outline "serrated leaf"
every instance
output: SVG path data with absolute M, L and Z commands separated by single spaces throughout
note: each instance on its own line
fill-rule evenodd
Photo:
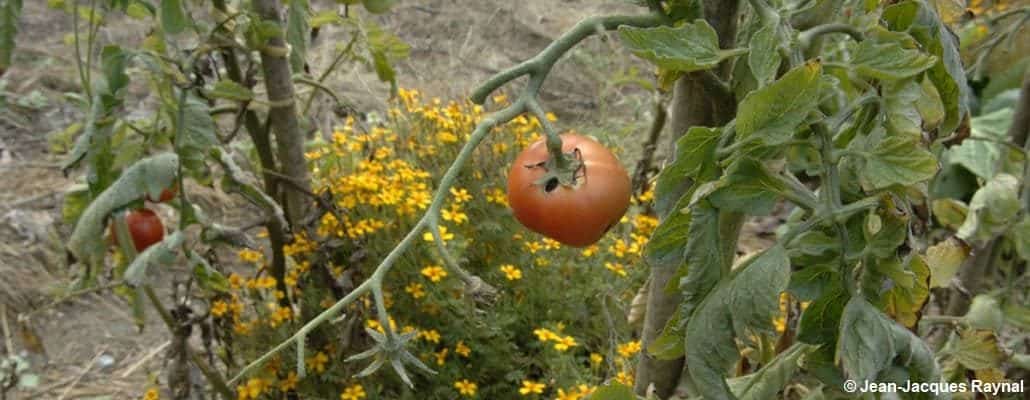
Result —
M 1007 131 L 1013 120 L 1014 111 L 1010 108 L 1005 108 L 992 113 L 976 117 L 971 120 L 971 138 L 978 138 L 986 140 L 974 140 L 966 139 L 958 146 L 948 149 L 948 161 L 962 166 L 983 179 L 991 179 L 995 174 L 999 161 L 1007 150 L 1003 144 L 995 143 L 990 141 L 1007 142 Z
M 159 198 L 162 190 L 172 186 L 178 167 L 179 159 L 174 153 L 162 153 L 141 160 L 125 170 L 112 185 L 102 192 L 82 213 L 68 241 L 68 249 L 79 260 L 93 260 L 104 253 L 105 244 L 103 240 L 104 221 L 111 212 L 143 197 L 148 194 L 153 198 Z
M 177 34 L 184 31 L 191 24 L 186 16 L 181 0 L 162 0 L 160 3 L 159 17 L 163 31 L 170 34 Z
M 771 213 L 778 199 L 788 191 L 785 184 L 780 180 L 761 163 L 750 158 L 744 157 L 736 160 L 728 168 L 718 182 L 719 189 L 709 195 L 712 202 L 720 209 L 752 215 L 767 215 Z
M 883 12 L 883 18 L 891 30 L 908 32 L 921 44 L 925 52 L 936 57 L 938 61 L 927 71 L 927 75 L 934 84 L 942 100 L 946 114 L 940 126 L 940 137 L 945 137 L 951 134 L 968 114 L 969 89 L 957 41 L 941 21 L 932 5 L 923 0 L 908 0 L 887 6 Z
M 684 263 L 686 255 L 685 251 L 691 224 L 691 213 L 685 212 L 687 204 L 690 200 L 689 195 L 684 195 L 678 204 L 675 211 L 665 216 L 653 233 L 645 248 L 644 255 L 650 265 L 655 268 L 676 268 Z
M 881 80 L 898 80 L 914 76 L 933 66 L 937 61 L 935 57 L 914 49 L 906 49 L 896 42 L 878 43 L 870 39 L 859 43 L 856 47 L 852 62 L 856 72 L 862 75 Z
M 863 154 L 864 163 L 860 171 L 860 178 L 874 190 L 884 189 L 893 185 L 907 186 L 928 180 L 936 174 L 938 167 L 936 158 L 921 146 L 918 141 L 911 138 L 889 137 L 877 142 L 869 152 Z
M 663 168 L 658 176 L 655 188 L 655 209 L 660 217 L 665 217 L 675 208 L 673 207 L 688 190 L 692 183 L 692 178 L 706 177 L 715 173 L 702 173 L 707 168 L 715 165 L 715 153 L 722 130 L 718 128 L 696 127 L 691 128 L 677 140 L 674 160 Z
M 725 222 L 722 213 L 705 200 L 690 209 L 691 218 L 687 244 L 684 250 L 686 259 L 677 272 L 683 278 L 678 282 L 678 286 L 683 295 L 681 302 L 680 309 L 685 317 L 689 317 L 698 306 L 723 278 L 723 271 L 727 270 L 732 261 L 724 258 L 721 245 L 730 239 L 722 237 L 721 227 Z
M 762 135 L 763 142 L 772 143 L 783 142 L 793 134 L 796 127 L 801 124 L 817 104 L 821 71 L 821 65 L 815 61 L 790 70 L 778 80 L 764 88 L 750 92 L 739 105 L 735 126 L 738 140 L 744 140 L 753 135 Z
M 822 296 L 825 292 L 833 287 L 840 278 L 837 269 L 837 265 L 822 264 L 806 265 L 803 269 L 792 273 L 788 291 L 803 301 L 812 301 Z M 792 258 L 792 264 L 801 265 L 805 264 L 797 264 Z
M 760 88 L 774 80 L 781 63 L 781 57 L 778 51 L 779 47 L 779 42 L 777 39 L 777 27 L 774 25 L 768 25 L 763 27 L 754 33 L 749 42 L 748 65 Z
M 183 238 L 181 231 L 177 231 L 167 236 L 162 241 L 147 248 L 142 252 L 137 255 L 125 270 L 124 277 L 125 282 L 132 286 L 138 286 L 144 283 L 150 268 L 157 266 L 170 264 L 174 262 L 178 253 L 179 248 L 182 244 Z
M 649 28 L 640 28 L 621 25 L 619 32 L 622 42 L 632 53 L 665 69 L 687 72 L 709 69 L 715 67 L 724 59 L 745 53 L 746 49 L 720 49 L 716 31 L 703 19 L 677 27 L 664 26 Z
M 949 238 L 932 246 L 927 249 L 924 258 L 931 272 L 930 277 L 930 286 L 934 288 L 941 287 L 948 287 L 960 267 L 969 255 L 971 249 L 960 241 L 954 238 Z
M 728 380 L 730 389 L 739 400 L 760 400 L 773 399 L 788 384 L 799 367 L 800 359 L 814 350 L 818 347 L 799 343 L 795 343 L 760 368 L 757 372 Z
M 848 378 L 859 382 L 874 381 L 879 373 L 887 367 L 896 353 L 891 328 L 892 323 L 887 317 L 861 297 L 852 297 L 845 306 L 842 313 L 837 353 Z
M 746 340 L 756 333 L 772 331 L 771 321 L 778 311 L 780 293 L 786 289 L 790 274 L 790 267 L 786 252 L 781 246 L 774 246 L 755 258 L 730 279 L 724 281 L 706 298 L 691 318 L 687 326 L 686 343 L 686 362 L 691 366 L 690 372 L 701 394 L 707 399 L 734 399 L 725 378 L 727 369 L 740 357 L 734 338 Z
M 215 83 L 212 89 L 208 93 L 211 97 L 227 99 L 237 101 L 248 101 L 254 99 L 254 93 L 249 89 L 231 80 L 223 79 Z
M 956 234 L 960 238 L 968 242 L 981 245 L 1008 230 L 1008 226 L 1013 223 L 1020 210 L 1019 190 L 1020 186 L 1019 180 L 1014 176 L 1006 174 L 999 174 L 989 181 L 975 193 L 969 205 L 969 212 L 965 221 Z

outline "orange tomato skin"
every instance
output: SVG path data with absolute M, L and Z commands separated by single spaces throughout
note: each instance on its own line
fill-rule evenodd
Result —
M 169 188 L 163 189 L 159 196 L 159 199 L 155 201 L 155 200 L 151 198 L 149 194 L 145 195 L 147 201 L 163 203 L 168 201 L 174 198 L 177 193 L 178 185 L 176 184 Z
M 543 185 L 533 184 L 546 173 L 543 167 L 535 166 L 550 159 L 544 139 L 538 140 L 521 152 L 514 161 L 508 177 L 508 201 L 516 219 L 527 228 L 570 246 L 585 247 L 597 242 L 625 213 L 630 203 L 631 185 L 629 175 L 612 152 L 592 138 L 576 134 L 562 134 L 563 152 L 568 153 L 578 149 L 585 169 L 577 174 L 577 183 L 571 187 L 560 185 L 548 192 Z
M 125 217 L 127 226 L 135 248 L 138 251 L 142 251 L 156 243 L 162 241 L 164 236 L 164 227 L 159 216 L 154 211 L 145 208 L 128 212 Z M 112 223 L 110 227 L 110 235 L 114 244 L 118 245 L 114 224 Z

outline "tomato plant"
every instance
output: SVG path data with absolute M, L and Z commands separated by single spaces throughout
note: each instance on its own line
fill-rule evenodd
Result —
M 630 203 L 630 182 L 628 174 L 611 151 L 590 137 L 573 134 L 562 134 L 562 150 L 575 164 L 570 183 L 564 184 L 559 182 L 560 178 L 547 169 L 552 158 L 548 152 L 544 138 L 534 142 L 516 157 L 508 176 L 508 199 L 515 216 L 526 227 L 563 243 L 579 247 L 585 247 L 598 241 L 625 213 Z
M 125 221 L 136 251 L 142 251 L 151 246 L 163 240 L 165 233 L 165 228 L 160 218 L 153 210 L 146 208 L 133 210 L 125 214 Z M 109 229 L 109 233 L 112 238 L 115 245 L 118 244 L 114 223 L 112 223 Z

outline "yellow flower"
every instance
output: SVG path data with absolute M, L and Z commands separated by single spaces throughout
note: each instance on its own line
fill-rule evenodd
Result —
M 362 385 L 358 384 L 354 384 L 344 390 L 340 397 L 341 400 L 359 400 L 363 399 L 367 396 L 365 391 Z
M 597 253 L 599 249 L 597 245 L 592 245 L 581 251 L 582 256 L 586 257 L 590 257 Z
M 436 134 L 438 140 L 443 143 L 454 143 L 458 141 L 458 136 L 453 133 L 449 131 L 441 131 Z
M 615 378 L 616 381 L 626 386 L 633 387 L 634 380 L 632 376 L 624 371 L 620 371 Z
M 543 243 L 545 248 L 549 250 L 556 250 L 561 248 L 561 244 L 557 241 L 549 238 L 543 238 L 542 241 Z
M 491 188 L 486 190 L 486 199 L 488 202 L 498 204 L 507 207 L 508 205 L 507 196 L 504 190 L 497 188 Z
M 305 362 L 308 370 L 314 371 L 316 373 L 323 373 L 326 369 L 326 365 L 329 360 L 327 355 L 324 352 L 320 351 L 314 355 L 308 358 Z
M 543 328 L 538 328 L 532 332 L 537 336 L 538 340 L 546 342 L 546 341 L 559 339 L 560 337 L 553 332 L 547 329 Z
M 454 387 L 458 390 L 460 395 L 470 396 L 470 397 L 475 395 L 477 391 L 477 384 L 466 379 L 462 379 L 462 380 L 454 382 Z
M 279 383 L 279 387 L 280 391 L 285 392 L 289 392 L 287 391 L 293 390 L 297 387 L 298 379 L 296 372 L 291 371 L 286 378 L 282 379 Z
M 249 400 L 256 399 L 266 390 L 266 382 L 259 378 L 251 378 L 243 385 L 237 385 L 238 400 Z
M 473 198 L 466 189 L 461 188 L 461 189 L 453 187 L 450 189 L 450 193 L 454 196 L 456 202 L 460 203 L 469 201 Z
M 211 304 L 210 311 L 211 315 L 217 318 L 224 316 L 228 312 L 229 308 L 228 304 L 224 301 L 220 300 L 216 300 Z
M 449 353 L 449 348 L 444 348 L 439 351 L 434 353 L 436 360 L 437 365 L 441 366 L 445 364 L 446 358 Z
M 460 355 L 465 358 L 469 357 L 470 353 L 471 353 L 471 349 L 462 342 L 464 341 L 460 341 L 456 344 L 455 349 L 455 353 Z
M 460 206 L 453 204 L 450 210 L 442 210 L 441 213 L 442 218 L 447 221 L 451 221 L 459 225 L 465 222 L 468 222 L 469 220 L 468 216 L 460 210 Z
M 159 400 L 160 398 L 160 393 L 158 389 L 156 388 L 151 388 L 146 391 L 143 397 L 143 400 Z
M 525 242 L 525 246 L 526 246 L 528 251 L 532 254 L 534 254 L 543 249 L 544 249 L 544 245 L 538 242 L 534 241 L 529 241 L 531 242 Z
M 448 275 L 447 271 L 439 266 L 431 265 L 426 267 L 421 270 L 421 274 L 433 282 L 439 282 Z
M 445 242 L 454 238 L 454 233 L 448 233 L 447 226 L 440 226 L 440 233 L 441 239 Z M 434 239 L 432 232 L 427 232 L 423 234 L 423 240 L 429 242 L 433 242 Z
M 619 355 L 625 358 L 628 358 L 639 352 L 641 349 L 641 341 L 631 341 L 626 343 L 618 345 L 617 351 Z
M 436 344 L 440 343 L 441 337 L 439 332 L 434 329 L 431 329 L 427 331 L 419 331 L 418 336 L 427 341 Z
M 617 263 L 605 262 L 605 268 L 617 275 L 622 277 L 626 277 L 627 273 L 624 267 L 621 263 Z
M 405 287 L 405 292 L 411 295 L 415 299 L 424 298 L 425 294 L 422 283 L 411 283 Z
M 523 380 L 520 388 L 519 393 L 523 395 L 538 394 L 542 394 L 546 386 L 545 384 L 537 382 L 530 380 Z
M 522 271 L 516 267 L 510 264 L 508 265 L 503 265 L 499 268 L 505 275 L 506 279 L 511 281 L 518 280 L 522 278 Z
M 577 342 L 573 337 L 569 336 L 563 336 L 565 337 L 560 337 L 555 340 L 554 348 L 559 351 L 563 352 L 568 350 L 569 348 L 577 346 Z
M 604 358 L 601 354 L 597 353 L 591 353 L 590 356 L 590 361 L 593 366 L 598 366 L 603 362 Z
M 263 253 L 255 250 L 249 249 L 242 249 L 237 253 L 238 257 L 241 261 L 252 263 L 258 263 L 262 261 L 264 257 Z

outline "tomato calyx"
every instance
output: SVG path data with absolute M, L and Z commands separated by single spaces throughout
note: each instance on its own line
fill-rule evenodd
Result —
M 524 165 L 528 169 L 540 168 L 546 171 L 532 184 L 542 187 L 545 192 L 551 192 L 559 187 L 559 185 L 567 187 L 576 187 L 586 176 L 585 170 L 586 166 L 582 159 L 582 155 L 579 149 L 575 148 L 570 152 L 561 154 L 560 159 L 556 157 L 550 157 L 545 161 L 534 164 Z

